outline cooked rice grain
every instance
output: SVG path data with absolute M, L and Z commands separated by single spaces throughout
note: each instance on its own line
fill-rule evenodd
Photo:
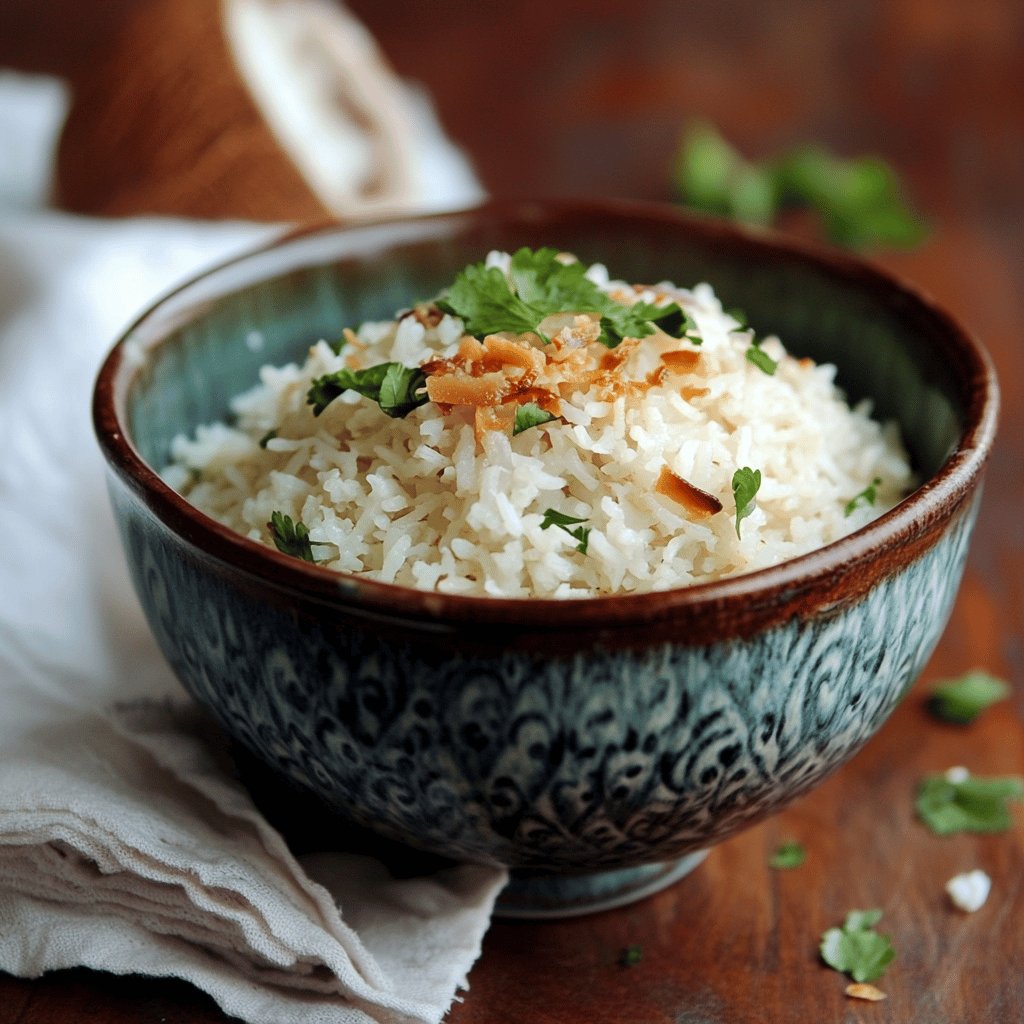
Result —
M 454 355 L 463 332 L 460 320 L 447 315 L 431 328 L 411 316 L 391 324 L 366 324 L 357 331 L 360 344 L 337 354 L 324 341 L 312 346 L 304 366 L 264 367 L 259 385 L 233 401 L 234 424 L 200 427 L 194 438 L 175 438 L 165 478 L 200 509 L 255 541 L 272 544 L 267 524 L 276 510 L 306 524 L 317 560 L 327 568 L 445 593 L 521 597 L 580 597 L 671 588 L 765 568 L 827 544 L 856 529 L 894 504 L 912 486 L 912 474 L 895 425 L 873 421 L 869 402 L 849 408 L 834 381 L 836 368 L 790 357 L 775 337 L 760 343 L 779 368 L 770 376 L 745 358 L 753 336 L 724 311 L 708 284 L 688 290 L 661 283 L 636 295 L 645 302 L 667 294 L 693 316 L 703 337 L 698 364 L 643 392 L 609 395 L 596 385 L 561 400 L 562 417 L 511 437 L 495 430 L 476 438 L 472 407 L 443 410 L 430 401 L 402 419 L 389 419 L 373 401 L 347 391 L 315 419 L 305 397 L 313 378 L 340 370 L 353 349 L 362 368 L 390 360 L 410 365 Z M 722 511 L 698 520 L 655 488 L 663 468 L 722 501 Z M 731 476 L 743 465 L 760 469 L 763 478 L 754 510 L 736 532 Z M 649 337 L 629 360 L 629 377 L 638 381 L 657 367 L 660 353 L 694 346 L 660 334 Z M 540 527 L 547 508 L 585 520 L 590 532 L 585 554 L 565 529 Z M 596 264 L 587 275 L 613 294 L 632 290 Z M 877 501 L 846 514 L 847 503 L 878 477 Z M 507 257 L 490 256 L 490 265 L 507 266 Z

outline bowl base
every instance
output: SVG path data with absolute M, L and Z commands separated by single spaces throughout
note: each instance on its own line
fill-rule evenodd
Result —
M 573 917 L 616 908 L 641 900 L 673 884 L 698 866 L 709 852 L 701 849 L 676 860 L 630 868 L 568 875 L 546 873 L 538 871 L 518 870 L 512 872 L 510 881 L 498 897 L 494 912 L 496 917 L 518 919 L 551 919 Z

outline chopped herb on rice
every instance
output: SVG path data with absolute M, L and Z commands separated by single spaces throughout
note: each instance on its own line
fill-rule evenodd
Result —
M 834 383 L 835 368 L 788 356 L 779 338 L 754 336 L 737 311 L 725 312 L 710 286 L 636 285 L 610 279 L 603 265 L 586 267 L 554 249 L 520 250 L 512 255 L 497 253 L 463 271 L 434 303 L 419 304 L 393 321 L 343 329 L 344 346 L 320 341 L 302 364 L 264 371 L 261 384 L 233 401 L 234 425 L 215 424 L 175 440 L 166 478 L 200 508 L 248 537 L 278 547 L 332 569 L 440 592 L 519 597 L 578 597 L 665 589 L 760 569 L 832 542 L 892 506 L 913 482 L 896 430 L 871 420 L 868 402 L 851 409 Z

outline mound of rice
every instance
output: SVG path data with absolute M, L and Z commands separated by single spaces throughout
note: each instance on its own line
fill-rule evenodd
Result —
M 346 390 L 317 418 L 306 399 L 312 380 L 344 368 L 395 362 L 411 367 L 457 359 L 464 337 L 463 322 L 454 315 L 404 316 L 393 322 L 363 324 L 339 353 L 324 341 L 312 347 L 304 364 L 262 368 L 260 384 L 233 402 L 234 423 L 202 426 L 194 438 L 177 437 L 164 478 L 203 512 L 255 540 L 272 545 L 271 516 L 280 512 L 307 529 L 312 554 L 320 565 L 393 583 L 454 594 L 566 598 L 667 589 L 771 566 L 836 540 L 891 507 L 912 485 L 912 474 L 895 425 L 873 421 L 867 401 L 851 409 L 834 383 L 835 367 L 791 357 L 777 338 L 757 339 L 757 347 L 778 365 L 772 374 L 747 358 L 755 336 L 723 309 L 710 286 L 626 285 L 595 263 L 586 277 L 618 301 L 675 302 L 695 321 L 699 342 L 657 331 L 632 347 L 619 370 L 630 386 L 609 387 L 607 377 L 558 391 L 558 417 L 513 435 L 509 429 L 481 429 L 478 409 L 427 401 L 402 418 L 390 418 L 373 399 Z M 554 354 L 589 345 L 603 351 L 580 316 L 560 316 L 544 323 L 551 345 L 532 334 L 514 340 Z M 761 483 L 749 515 L 738 522 L 732 476 L 743 466 L 761 471 Z M 700 490 L 717 511 L 693 508 L 659 486 L 668 478 Z M 670 373 L 655 373 L 678 351 L 695 351 Z M 581 523 L 544 526 L 549 509 Z M 486 264 L 507 271 L 509 256 L 491 253 Z M 851 501 L 874 484 L 874 500 Z

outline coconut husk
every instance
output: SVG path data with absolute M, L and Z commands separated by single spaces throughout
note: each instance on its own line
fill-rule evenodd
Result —
M 402 99 L 402 86 L 359 23 L 331 0 L 149 0 L 134 6 L 119 29 L 72 84 L 72 105 L 58 151 L 57 202 L 66 209 L 100 215 L 173 214 L 205 218 L 244 218 L 270 221 L 355 216 L 401 209 L 413 202 L 411 136 Z

